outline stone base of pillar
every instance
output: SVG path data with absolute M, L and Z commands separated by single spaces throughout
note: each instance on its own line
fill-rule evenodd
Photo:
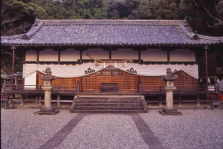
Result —
M 41 111 L 34 112 L 40 115 L 54 115 L 60 112 L 59 111 L 57 108 L 47 108 L 43 107 L 39 110 Z
M 162 115 L 181 115 L 183 114 L 176 109 L 168 109 L 164 108 L 158 112 Z

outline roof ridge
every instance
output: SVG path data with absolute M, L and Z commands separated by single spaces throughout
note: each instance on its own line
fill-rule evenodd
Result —
M 189 46 L 194 45 L 199 46 L 223 43 L 223 37 L 210 37 L 197 34 L 193 32 L 189 24 L 186 20 L 111 20 L 105 19 L 99 20 L 95 19 L 61 20 L 40 20 L 36 19 L 35 22 L 27 33 L 11 36 L 3 36 L 1 37 L 3 45 L 45 45 L 49 46 L 53 45 L 90 46 L 143 46 L 174 45 L 184 45 Z M 94 27 L 93 25 L 99 25 L 98 27 Z
M 42 22 L 38 19 L 36 19 L 34 23 L 31 27 L 29 31 L 27 33 L 26 32 L 22 38 L 25 39 L 29 39 L 39 31 L 43 24 L 43 22 Z
M 194 31 L 189 31 L 185 25 L 188 25 L 190 29 L 191 29 L 190 25 L 188 23 L 184 25 L 180 25 L 180 27 L 187 36 L 194 40 L 201 39 L 207 40 L 220 41 L 222 44 L 223 42 L 223 36 L 208 36 L 196 33 L 192 32 Z
M 198 34 L 188 30 L 185 26 L 186 25 L 179 25 L 179 26 L 182 30 L 190 39 L 195 40 L 200 39 L 200 36 L 199 38 Z M 189 27 L 190 29 L 190 26 Z

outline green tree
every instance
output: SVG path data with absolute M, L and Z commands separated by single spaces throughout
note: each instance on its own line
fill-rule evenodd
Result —
M 63 4 L 67 11 L 73 11 L 73 15 L 74 13 L 77 18 L 97 18 L 95 19 L 105 18 L 107 17 L 105 3 L 104 4 L 103 0 L 64 0 Z
M 40 18 L 45 16 L 46 15 L 46 11 L 40 6 L 34 3 L 28 1 L 22 0 L 3 0 L 2 4 L 1 15 L 1 31 L 3 35 L 7 35 L 21 33 L 27 31 L 28 27 L 29 29 L 31 25 L 34 21 L 36 17 L 39 17 Z
M 177 0 L 141 0 L 137 9 L 139 9 L 135 12 L 138 13 L 138 17 L 141 19 L 176 19 L 180 16 L 178 16 L 179 7 L 178 9 L 179 1 Z
M 187 18 L 194 29 L 203 34 L 222 35 L 223 35 L 223 15 L 222 17 L 223 9 L 223 0 L 211 0 L 213 1 L 207 0 L 181 0 L 180 7 L 181 13 L 182 11 L 181 15 Z

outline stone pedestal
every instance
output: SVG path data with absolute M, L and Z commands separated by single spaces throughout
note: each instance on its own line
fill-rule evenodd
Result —
M 52 106 L 51 102 L 52 96 L 51 98 L 52 92 L 52 80 L 55 78 L 51 75 L 51 71 L 48 67 L 45 72 L 45 74 L 43 78 L 43 85 L 42 89 L 44 90 L 44 105 L 45 106 L 41 107 L 40 111 L 36 112 L 39 114 L 51 115 L 55 114 L 59 112 L 59 110 L 53 107 Z
M 169 109 L 173 109 L 173 90 L 177 89 L 175 87 L 169 88 L 171 87 L 166 87 L 166 108 Z
M 166 85 L 165 89 L 166 93 L 166 107 L 161 110 L 160 113 L 163 115 L 180 115 L 181 113 L 177 111 L 176 107 L 175 109 L 174 106 L 173 95 L 173 91 L 177 89 L 176 88 L 174 85 L 174 81 L 177 77 L 176 75 L 172 74 L 171 70 L 167 70 L 167 74 L 164 78 L 165 82 L 166 80 Z

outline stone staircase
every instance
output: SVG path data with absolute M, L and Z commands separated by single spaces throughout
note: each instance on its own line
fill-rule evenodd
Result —
M 78 95 L 74 97 L 72 105 L 70 111 L 73 113 L 80 113 L 85 112 L 90 113 L 99 112 L 104 113 L 108 112 L 115 113 L 121 113 L 140 112 L 147 112 L 147 106 L 145 101 L 144 96 L 138 95 Z

